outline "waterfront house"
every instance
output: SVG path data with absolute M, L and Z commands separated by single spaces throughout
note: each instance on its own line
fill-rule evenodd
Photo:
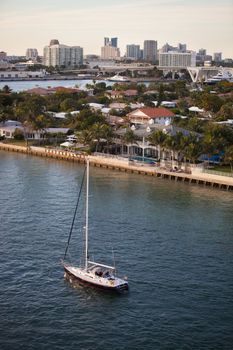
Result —
M 171 124 L 172 121 L 174 117 L 175 116 L 173 112 L 167 109 L 162 107 L 158 108 L 148 107 L 145 107 L 134 110 L 127 115 L 131 124 L 139 125 L 148 124 L 156 124 L 167 125 Z
M 50 128 L 38 130 L 33 130 L 32 128 L 23 126 L 20 122 L 14 121 L 9 121 L 11 120 L 7 121 L 3 124 L 2 122 L 0 125 L 0 136 L 4 137 L 7 139 L 13 139 L 16 129 L 21 130 L 26 140 L 42 140 L 44 139 L 46 134 L 51 136 L 55 134 L 67 134 L 69 130 L 68 128 Z

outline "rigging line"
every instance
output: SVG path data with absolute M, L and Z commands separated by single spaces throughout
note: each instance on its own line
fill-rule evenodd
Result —
M 86 167 L 85 167 L 83 175 L 81 184 L 79 192 L 77 201 L 75 209 L 73 218 L 70 230 L 68 239 L 66 247 L 64 256 L 64 260 L 65 260 L 67 252 L 69 245 L 74 224 L 77 211 L 81 195 L 83 185 L 86 171 Z

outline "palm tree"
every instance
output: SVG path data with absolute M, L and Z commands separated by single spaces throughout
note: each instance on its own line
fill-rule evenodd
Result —
M 193 142 L 188 144 L 184 151 L 185 157 L 190 160 L 191 160 L 192 163 L 195 163 L 200 155 L 202 154 L 202 146 L 200 142 L 198 141 L 197 140 L 194 144 Z
M 129 129 L 129 131 L 128 129 L 122 138 L 123 143 L 127 144 L 127 151 L 128 149 L 127 153 L 129 154 L 130 145 L 134 144 L 132 143 L 138 143 L 136 142 L 137 138 L 133 131 L 134 130 Z
M 161 146 L 163 146 L 166 140 L 167 136 L 162 130 L 158 130 L 153 132 L 147 137 L 147 141 L 149 141 L 149 143 L 158 147 L 158 159 L 162 158 L 161 157 Z
M 6 85 L 2 88 L 2 92 L 8 94 L 9 94 L 13 91 L 12 90 L 8 85 Z

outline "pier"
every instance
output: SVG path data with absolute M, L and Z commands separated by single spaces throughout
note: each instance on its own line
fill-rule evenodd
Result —
M 116 170 L 123 172 L 148 176 L 152 176 L 176 182 L 180 182 L 200 185 L 213 188 L 230 191 L 233 191 L 233 177 L 223 176 L 198 172 L 193 173 L 179 172 L 172 172 L 160 167 L 152 165 L 148 165 L 140 163 L 133 163 L 127 158 L 105 154 L 101 155 L 92 155 L 88 156 L 92 166 Z M 10 144 L 0 143 L 0 150 L 16 152 L 22 153 L 30 155 L 50 158 L 81 163 L 85 163 L 87 155 L 77 152 L 52 148 L 36 147 L 32 146 L 30 147 L 18 146 Z

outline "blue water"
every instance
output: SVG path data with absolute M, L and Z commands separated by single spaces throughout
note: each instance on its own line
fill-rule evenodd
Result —
M 0 277 L 0 346 L 1 350 L 50 349 L 147 349 L 232 349 L 233 339 L 233 272 L 233 197 L 232 193 L 154 178 L 129 174 L 91 167 L 90 224 L 90 250 L 96 260 L 111 264 L 111 252 L 113 246 L 119 276 L 128 276 L 130 293 L 118 296 L 104 293 L 85 287 L 73 287 L 64 280 L 60 259 L 63 255 L 83 170 L 82 165 L 12 153 L 0 152 Z M 79 214 L 72 243 L 71 256 L 78 259 L 81 244 L 80 222 L 83 215 Z

